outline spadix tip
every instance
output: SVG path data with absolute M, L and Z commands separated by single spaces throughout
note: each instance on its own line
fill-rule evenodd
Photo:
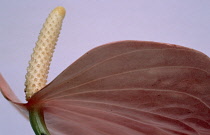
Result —
M 66 11 L 64 7 L 60 6 L 56 7 L 52 12 L 56 12 L 61 16 L 65 16 Z

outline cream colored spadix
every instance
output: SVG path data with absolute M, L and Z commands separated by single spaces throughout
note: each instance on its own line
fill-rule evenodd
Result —
M 57 7 L 51 12 L 43 26 L 42 30 L 41 28 L 40 34 L 36 43 L 36 45 L 31 56 L 31 60 L 29 61 L 29 65 L 27 69 L 26 79 L 25 86 L 26 100 L 30 99 L 33 94 L 42 89 L 46 85 L 48 74 L 50 64 L 53 54 L 56 43 L 58 39 L 62 24 L 63 19 L 65 15 L 65 9 L 62 7 Z

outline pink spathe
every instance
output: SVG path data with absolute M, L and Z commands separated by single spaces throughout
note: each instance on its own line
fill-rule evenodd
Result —
M 27 109 L 32 106 L 40 108 L 44 111 L 44 116 L 47 127 L 52 135 L 64 135 L 68 134 L 75 135 L 145 135 L 209 135 L 210 131 L 210 58 L 202 53 L 192 49 L 176 45 L 155 42 L 137 41 L 119 41 L 100 46 L 89 51 L 66 69 L 44 88 L 32 96 L 32 98 L 25 104 L 20 103 L 4 80 L 0 75 L 0 87 L 4 96 L 16 106 L 27 118 Z

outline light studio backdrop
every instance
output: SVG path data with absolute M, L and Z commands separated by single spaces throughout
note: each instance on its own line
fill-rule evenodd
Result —
M 55 52 L 50 69 L 49 82 L 53 79 L 68 66 L 86 52 L 95 47 L 110 42 L 122 40 L 141 40 L 163 42 L 186 46 L 200 51 L 210 56 L 210 0 L 134 0 L 0 0 L 0 71 L 16 94 L 25 103 L 24 85 L 26 70 L 33 49 L 43 23 L 51 10 L 58 6 L 62 6 L 66 8 L 67 13 L 65 18 L 59 40 L 57 44 Z M 34 135 L 29 122 L 23 117 L 0 95 L 0 134 L 5 135 Z

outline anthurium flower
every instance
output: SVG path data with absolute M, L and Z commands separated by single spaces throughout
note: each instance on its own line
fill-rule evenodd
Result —
M 21 103 L 9 87 L 5 80 L 0 75 L 0 87 L 3 94 L 17 109 L 27 117 L 29 117 L 36 134 L 67 135 L 210 135 L 210 58 L 204 54 L 195 50 L 176 45 L 163 43 L 143 41 L 120 41 L 103 45 L 92 49 L 68 67 L 50 83 L 42 88 L 31 96 L 26 104 Z

